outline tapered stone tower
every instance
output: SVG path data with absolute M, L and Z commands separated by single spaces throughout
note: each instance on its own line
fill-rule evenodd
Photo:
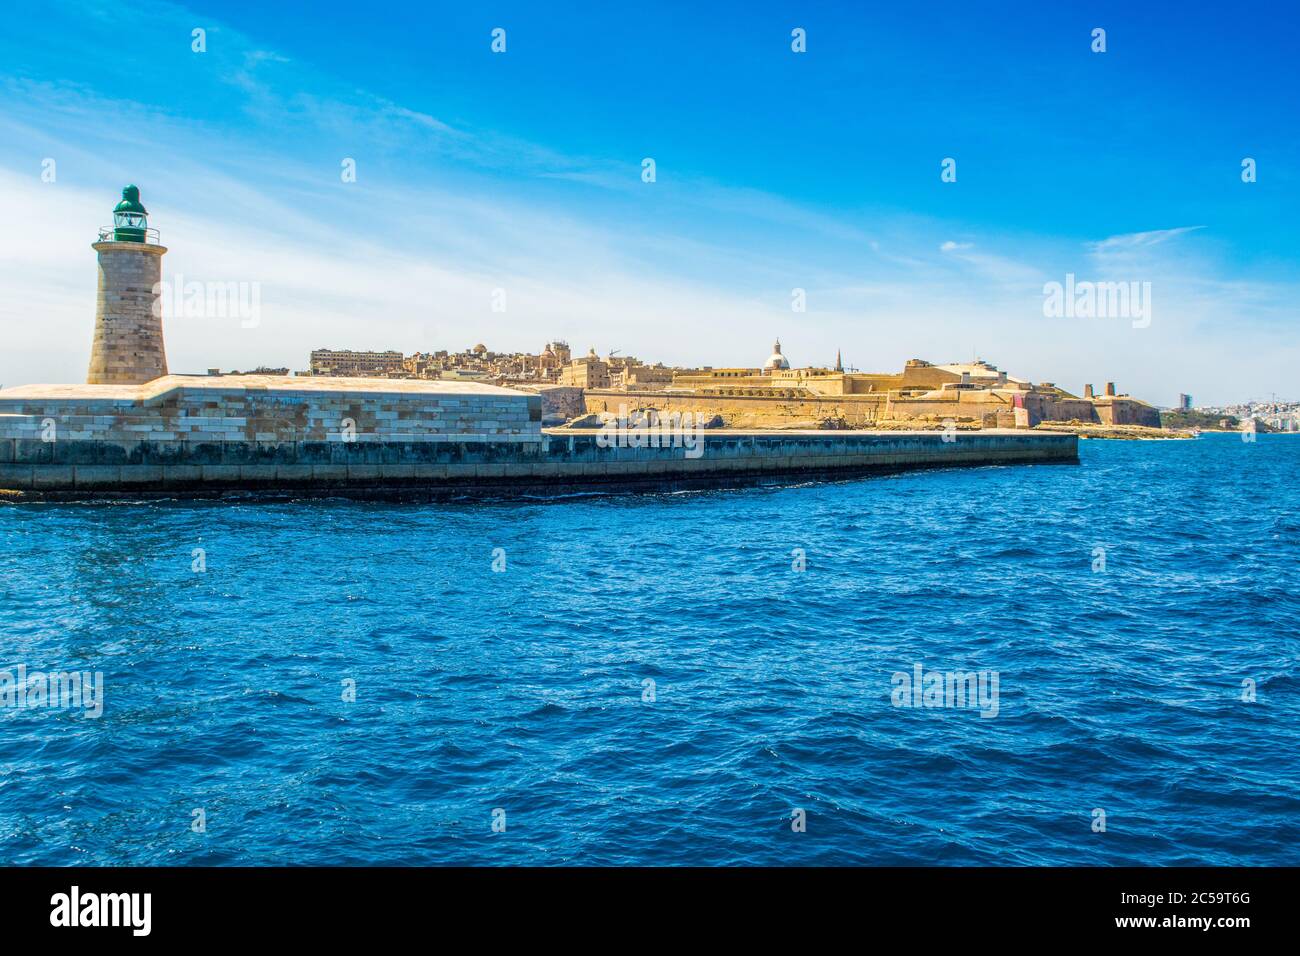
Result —
M 136 384 L 148 382 L 168 374 L 162 327 L 162 312 L 159 294 L 162 271 L 162 256 L 168 250 L 156 242 L 157 232 L 147 227 L 147 211 L 141 203 L 137 186 L 129 185 L 123 189 L 122 200 L 114 209 L 114 229 L 101 230 L 100 239 L 92 245 L 98 254 L 98 286 L 96 304 L 96 322 L 87 382 L 91 384 Z

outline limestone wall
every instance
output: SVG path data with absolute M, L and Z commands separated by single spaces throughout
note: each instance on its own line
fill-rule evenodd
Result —
M 611 391 L 589 390 L 584 394 L 586 411 L 618 414 L 621 404 L 630 408 L 652 408 L 662 412 L 687 412 L 733 416 L 752 416 L 779 420 L 799 421 L 841 418 L 853 425 L 866 425 L 879 420 L 886 401 L 886 394 L 834 396 L 821 396 L 814 398 L 793 398 L 772 396 L 708 395 L 675 394 L 658 391 Z
M 540 440 L 541 400 L 538 395 L 478 384 L 389 380 L 293 378 L 273 376 L 168 376 L 141 386 L 27 386 L 0 391 L 0 438 L 46 441 L 96 441 L 131 445 L 138 442 L 206 444 L 228 442 L 274 443 L 428 441 Z
M 98 254 L 98 284 L 96 300 L 96 319 L 87 380 L 88 384 L 136 384 L 148 382 L 168 374 L 162 327 L 161 311 L 155 307 L 158 297 L 156 290 L 161 280 L 161 265 L 165 247 L 144 243 L 106 241 L 93 244 Z
M 1096 408 L 1099 420 L 1104 424 L 1125 425 L 1142 425 L 1150 427 L 1162 427 L 1158 410 L 1146 403 L 1121 397 L 1097 399 Z
M 537 389 L 542 401 L 542 418 L 544 424 L 559 424 L 582 415 L 586 411 L 582 388 L 575 386 L 544 386 Z
M 991 421 L 995 421 L 999 411 L 1005 411 L 1013 408 L 1013 400 L 1010 393 L 976 389 L 950 389 L 941 393 L 941 397 L 918 396 L 901 398 L 892 396 L 886 409 L 886 417 L 892 420 L 970 420 L 981 423 L 985 420 L 985 416 L 992 416 Z

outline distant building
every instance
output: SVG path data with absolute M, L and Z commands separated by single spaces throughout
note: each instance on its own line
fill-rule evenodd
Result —
M 1193 406 L 1193 400 L 1191 394 L 1180 393 L 1178 399 L 1178 410 L 1183 411 L 1190 411 Z
M 779 338 L 775 342 L 772 355 L 768 358 L 763 367 L 765 372 L 780 369 L 789 369 L 790 365 L 788 360 L 782 353 Z
M 587 356 L 574 360 L 561 370 L 559 384 L 594 389 L 606 389 L 610 387 L 609 365 L 600 359 L 593 348 Z
M 290 371 L 288 367 L 276 367 L 258 366 L 258 367 L 244 371 L 233 370 L 225 374 L 234 376 L 239 375 L 250 376 L 254 375 L 269 376 L 290 376 Z M 208 369 L 208 375 L 219 375 L 223 373 L 216 369 Z
M 377 376 L 381 377 L 402 376 L 406 374 L 403 354 L 399 351 L 363 351 L 319 349 L 312 351 L 310 357 L 310 370 L 313 375 L 356 377 Z
M 642 364 L 622 365 L 619 369 L 610 371 L 611 387 L 617 388 L 621 387 L 630 389 L 663 387 L 673 383 L 675 373 L 673 369 L 662 366 L 649 366 Z
M 566 342 L 557 340 L 546 344 L 537 361 L 537 368 L 543 378 L 557 378 L 561 370 L 570 363 L 571 359 L 570 347 Z

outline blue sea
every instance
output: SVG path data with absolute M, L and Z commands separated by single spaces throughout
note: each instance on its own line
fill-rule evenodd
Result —
M 1081 441 L 1079 466 L 994 467 L 743 490 L 472 504 L 186 502 L 0 505 L 0 670 L 102 672 L 102 716 L 75 708 L 0 707 L 0 862 L 8 864 L 870 864 L 1300 864 L 1300 598 L 1300 437 L 1208 435 L 1192 442 Z M 934 705 L 894 689 L 920 665 L 924 673 L 997 672 L 997 709 Z

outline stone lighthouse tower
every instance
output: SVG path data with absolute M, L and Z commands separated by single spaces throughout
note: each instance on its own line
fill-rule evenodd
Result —
M 98 286 L 96 304 L 96 321 L 87 382 L 91 384 L 136 384 L 148 382 L 168 374 L 162 328 L 161 304 L 158 292 L 162 269 L 162 256 L 168 250 L 157 243 L 157 231 L 147 228 L 147 211 L 141 203 L 138 188 L 130 184 L 122 190 L 122 199 L 114 209 L 114 228 L 101 230 L 99 241 L 92 244 L 98 255 Z

